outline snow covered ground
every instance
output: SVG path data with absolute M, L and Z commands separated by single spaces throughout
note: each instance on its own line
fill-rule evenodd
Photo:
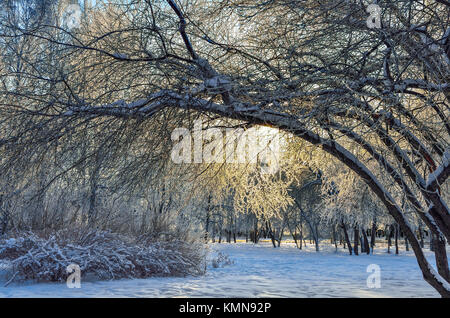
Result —
M 202 277 L 138 279 L 96 282 L 82 282 L 81 289 L 68 289 L 64 283 L 12 284 L 5 288 L 0 281 L 0 297 L 439 297 L 438 293 L 424 281 L 414 256 L 412 252 L 401 251 L 401 255 L 387 254 L 385 248 L 380 248 L 372 255 L 349 256 L 342 248 L 336 254 L 333 247 L 323 244 L 321 252 L 316 253 L 311 245 L 305 250 L 300 251 L 292 244 L 282 244 L 281 248 L 274 249 L 269 242 L 256 245 L 243 243 L 231 244 L 210 244 L 211 256 L 215 256 L 220 251 L 232 259 L 234 264 L 220 268 L 209 268 L 208 273 Z M 381 289 L 371 289 L 367 287 L 366 281 L 369 274 L 366 270 L 369 264 L 378 264 L 381 269 Z M 426 252 L 428 259 L 434 264 L 432 253 Z

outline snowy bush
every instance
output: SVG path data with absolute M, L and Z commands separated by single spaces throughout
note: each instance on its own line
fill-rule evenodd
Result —
M 137 278 L 144 278 L 154 276 L 175 276 L 200 275 L 204 273 L 205 267 L 204 263 L 205 251 L 202 244 L 188 243 L 182 241 L 156 242 L 146 244 L 141 241 L 125 236 L 103 231 L 83 229 L 58 231 L 55 235 L 39 236 L 33 233 L 23 233 L 14 238 L 0 240 L 0 260 L 6 260 L 10 262 L 14 279 L 22 280 L 31 279 L 41 281 L 65 281 L 68 276 L 66 269 L 69 264 L 77 264 L 81 268 L 82 277 L 88 275 L 100 279 Z
M 229 265 L 233 265 L 234 263 L 234 261 L 229 258 L 229 256 L 221 252 L 220 251 L 217 255 L 217 257 L 212 259 L 212 267 L 215 268 L 220 268 Z

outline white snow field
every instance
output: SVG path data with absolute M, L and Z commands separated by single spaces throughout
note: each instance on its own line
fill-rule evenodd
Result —
M 322 252 L 314 252 L 312 244 L 303 250 L 299 250 L 291 243 L 282 243 L 281 248 L 273 248 L 270 243 L 251 244 L 247 243 L 223 244 L 210 244 L 211 256 L 214 257 L 220 251 L 231 258 L 235 263 L 218 269 L 209 266 L 207 275 L 200 277 L 129 279 L 110 281 L 81 281 L 81 289 L 69 289 L 65 283 L 15 283 L 3 288 L 4 283 L 0 282 L 0 297 L 439 297 L 438 293 L 424 281 L 413 253 L 402 250 L 400 255 L 387 254 L 385 248 L 380 248 L 372 255 L 349 256 L 341 247 L 338 253 L 334 253 L 334 247 L 328 244 L 322 244 Z M 381 269 L 381 289 L 371 289 L 367 287 L 367 279 L 370 274 L 366 270 L 369 264 L 377 264 Z M 433 254 L 425 251 L 429 261 L 434 265 Z

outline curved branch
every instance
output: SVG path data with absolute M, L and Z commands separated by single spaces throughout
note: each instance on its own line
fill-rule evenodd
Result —
M 186 26 L 186 22 L 183 15 L 178 7 L 173 0 L 167 0 L 168 3 L 173 10 L 177 15 L 178 16 L 180 25 L 179 30 L 181 36 L 184 42 L 187 49 L 193 60 L 197 60 L 199 58 L 198 57 L 193 48 L 188 36 L 187 35 L 185 30 Z

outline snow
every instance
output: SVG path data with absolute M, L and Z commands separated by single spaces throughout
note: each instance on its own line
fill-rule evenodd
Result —
M 442 285 L 445 290 L 450 291 L 450 284 L 441 276 L 437 273 L 435 269 L 429 266 L 430 267 L 428 267 L 431 273 L 436 279 Z
M 302 251 L 290 243 L 282 243 L 281 248 L 274 249 L 269 241 L 255 245 L 248 243 L 226 244 L 210 244 L 212 259 L 220 252 L 226 254 L 235 263 L 219 268 L 214 268 L 209 264 L 207 275 L 198 277 L 170 278 L 130 279 L 111 281 L 81 281 L 81 289 L 70 289 L 61 283 L 14 283 L 6 287 L 0 287 L 0 297 L 439 297 L 438 293 L 424 281 L 413 253 L 401 250 L 400 255 L 387 254 L 384 247 L 376 247 L 374 255 L 349 256 L 341 246 L 338 253 L 334 253 L 334 247 L 326 243 L 321 244 L 322 251 L 316 253 L 312 244 Z M 381 288 L 369 289 L 366 284 L 369 274 L 366 270 L 371 263 L 381 267 Z M 434 265 L 433 253 L 425 251 L 428 261 Z M 4 278 L 0 274 L 0 280 Z
M 443 155 L 442 160 L 442 164 L 434 171 L 429 175 L 426 185 L 426 188 L 428 188 L 434 183 L 438 181 L 438 178 L 450 164 L 450 149 L 446 149 Z
M 123 53 L 114 53 L 113 56 L 114 57 L 118 59 L 128 59 L 128 55 Z
M 12 238 L 6 240 L 7 246 L 12 246 L 16 243 L 16 239 Z

